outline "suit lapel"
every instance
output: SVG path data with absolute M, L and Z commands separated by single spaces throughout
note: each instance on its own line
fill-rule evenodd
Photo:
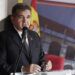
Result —
M 28 61 L 32 62 L 32 55 L 33 51 L 32 53 L 33 47 L 33 43 L 34 41 L 32 36 L 30 30 L 28 30 L 28 36 L 29 48 L 29 58 L 30 60 Z
M 32 48 L 32 47 L 34 40 L 31 34 L 30 33 L 29 31 L 28 35 L 29 47 L 31 50 Z
M 20 46 L 22 43 L 21 44 L 21 39 L 19 35 L 15 29 L 12 29 L 10 33 L 12 39 L 16 46 L 17 45 L 19 48 Z

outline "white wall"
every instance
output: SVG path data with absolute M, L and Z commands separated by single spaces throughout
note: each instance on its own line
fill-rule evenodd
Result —
M 17 3 L 18 3 L 18 0 L 8 0 L 8 15 L 11 14 L 12 7 Z M 32 0 L 23 0 L 23 2 L 29 5 L 30 5 L 31 1 Z
M 12 7 L 17 3 L 18 3 L 18 0 L 8 0 L 8 10 L 7 8 L 8 14 L 7 12 L 8 15 L 11 14 Z
M 7 17 L 10 13 L 11 14 L 12 7 L 17 3 L 18 3 L 18 0 L 0 0 L 0 21 Z M 23 2 L 28 4 L 29 5 L 31 1 L 32 0 L 23 0 Z
M 0 21 L 6 17 L 7 15 L 7 2 L 9 1 L 5 0 L 0 0 Z

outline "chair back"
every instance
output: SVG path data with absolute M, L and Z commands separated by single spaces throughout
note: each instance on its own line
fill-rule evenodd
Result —
M 54 55 L 45 55 L 45 56 L 47 60 L 51 60 L 52 64 L 52 69 L 50 70 L 63 70 L 64 69 L 64 65 L 65 59 L 66 58 Z

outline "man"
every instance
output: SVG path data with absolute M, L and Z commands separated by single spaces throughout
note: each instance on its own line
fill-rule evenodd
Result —
M 27 33 L 27 39 L 26 41 L 29 48 L 28 47 L 28 52 L 25 45 L 23 46 L 22 51 L 19 62 L 18 66 L 16 71 L 19 72 L 20 72 L 22 68 L 22 71 L 25 73 L 36 73 L 41 71 L 41 65 L 46 62 L 45 58 L 44 53 L 41 47 L 40 39 L 37 33 L 30 30 L 29 29 L 31 17 L 31 8 L 29 6 L 22 4 L 16 4 L 12 9 L 12 14 L 11 19 L 13 26 L 14 27 L 12 27 L 8 30 L 4 31 L 0 33 L 0 70 L 2 73 L 4 75 L 5 72 L 5 75 L 9 75 L 10 73 L 14 71 L 15 67 L 14 65 L 15 65 L 17 58 L 19 54 L 22 43 L 22 36 L 23 28 L 26 27 L 28 28 Z M 50 70 L 52 67 L 51 61 L 48 61 L 45 66 L 44 68 L 47 70 Z

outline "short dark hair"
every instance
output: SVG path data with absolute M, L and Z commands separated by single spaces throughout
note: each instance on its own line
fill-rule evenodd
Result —
M 17 10 L 22 10 L 23 11 L 27 9 L 31 11 L 31 10 L 30 6 L 27 5 L 22 3 L 17 3 L 12 9 L 12 15 L 15 15 Z

